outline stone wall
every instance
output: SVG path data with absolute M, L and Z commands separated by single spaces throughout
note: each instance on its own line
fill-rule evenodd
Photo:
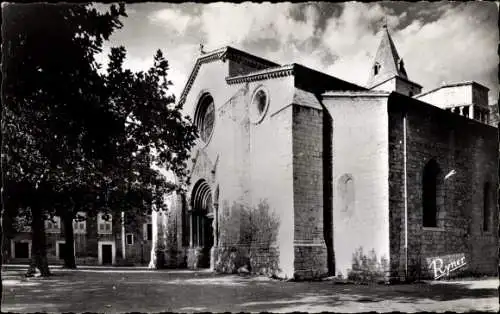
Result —
M 280 225 L 277 215 L 269 207 L 267 203 L 263 202 L 254 207 L 250 207 L 240 204 L 234 204 L 230 210 L 224 210 L 224 214 L 221 220 L 220 237 L 219 245 L 213 248 L 214 264 L 214 269 L 219 272 L 232 273 L 236 272 L 241 267 L 246 267 L 250 272 L 268 275 L 276 275 L 280 274 L 278 233 Z
M 396 87 L 395 91 L 401 94 L 412 97 L 412 96 L 420 94 L 422 88 L 403 79 L 397 78 L 395 80 Z
M 497 253 L 498 240 L 497 229 L 498 221 L 497 194 L 496 189 L 492 188 L 490 197 L 491 225 L 490 231 L 485 232 L 482 227 L 483 197 L 482 187 L 485 182 L 491 182 L 492 186 L 497 187 L 498 154 L 497 129 L 445 111 L 430 105 L 393 94 L 389 103 L 390 209 L 391 251 L 391 267 L 393 278 L 402 278 L 405 273 L 404 174 L 403 139 L 403 113 L 406 112 L 407 135 L 406 140 L 407 156 L 408 256 L 408 275 L 412 278 L 432 276 L 425 259 L 453 254 L 465 254 L 468 266 L 460 272 L 476 274 L 495 274 L 498 262 Z M 432 159 L 436 160 L 441 170 L 442 198 L 438 209 L 437 228 L 423 227 L 422 218 L 422 179 L 424 166 Z
M 185 107 L 186 113 L 193 114 L 198 95 L 208 91 L 214 99 L 216 115 L 213 134 L 208 143 L 200 143 L 192 150 L 192 157 L 190 186 L 186 194 L 188 205 L 191 197 L 191 188 L 198 180 L 203 179 L 210 185 L 211 192 L 219 191 L 219 208 L 215 216 L 221 221 L 221 216 L 228 214 L 235 216 L 234 226 L 240 228 L 239 211 L 231 209 L 233 203 L 256 209 L 261 201 L 266 201 L 271 211 L 277 216 L 280 223 L 277 233 L 277 240 L 272 248 L 258 245 L 245 249 L 233 249 L 235 243 L 216 243 L 212 253 L 212 266 L 221 271 L 220 265 L 229 263 L 228 259 L 244 259 L 244 256 L 235 257 L 249 251 L 252 256 L 253 269 L 273 268 L 276 273 L 282 272 L 289 277 L 293 277 L 293 206 L 292 141 L 292 111 L 293 79 L 288 77 L 244 84 L 227 85 L 222 74 L 229 72 L 233 75 L 244 73 L 250 69 L 229 60 L 225 63 L 218 61 L 206 64 L 201 67 L 186 100 Z M 263 86 L 269 91 L 269 106 L 263 119 L 257 123 L 249 122 L 249 107 L 254 90 Z M 177 231 L 177 244 L 181 243 L 186 253 L 186 261 L 194 265 L 197 256 L 195 248 L 191 249 L 181 240 L 189 230 Z M 233 240 L 237 244 L 242 234 L 238 231 Z M 177 219 L 177 230 L 182 226 L 182 219 Z M 184 209 L 177 208 L 176 212 L 181 214 Z M 265 260 L 269 260 L 269 267 L 264 266 Z M 224 226 L 219 223 L 221 231 Z
M 342 96 L 326 97 L 323 101 L 333 120 L 333 170 L 332 174 L 333 182 L 333 237 L 336 275 L 346 277 L 353 271 L 353 262 L 359 254 L 360 249 L 365 255 L 373 251 L 376 256 L 378 265 L 382 266 L 389 258 L 388 173 L 388 159 L 387 96 L 375 94 L 368 95 L 350 94 L 346 93 Z
M 324 175 L 330 175 L 324 173 L 323 164 L 324 153 L 323 128 L 323 111 L 310 107 L 294 105 L 293 110 L 293 167 L 294 183 L 293 187 L 294 213 L 294 275 L 295 279 L 320 277 L 326 275 L 328 271 L 327 258 L 327 248 L 324 240 L 323 193 Z

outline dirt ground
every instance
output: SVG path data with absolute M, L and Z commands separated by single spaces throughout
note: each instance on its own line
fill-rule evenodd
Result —
M 307 312 L 364 312 L 368 311 L 387 312 L 393 311 L 410 312 L 428 311 L 433 312 L 446 312 L 486 311 L 499 312 L 498 292 L 499 280 L 495 278 L 475 279 L 456 281 L 440 281 L 415 284 L 379 285 L 336 284 L 331 281 L 309 282 L 290 282 L 274 280 L 264 277 L 243 277 L 236 275 L 219 275 L 206 271 L 170 270 L 150 270 L 143 268 L 111 268 L 89 267 L 73 270 L 66 270 L 59 268 L 52 268 L 53 277 L 45 278 L 24 278 L 25 267 L 4 266 L 2 270 L 3 293 L 2 298 L 2 312 L 104 312 L 108 313 L 125 312 L 227 312 L 292 312 L 296 311 Z

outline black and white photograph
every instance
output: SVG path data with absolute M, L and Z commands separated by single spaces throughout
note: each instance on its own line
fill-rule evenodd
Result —
M 477 1 L 455 2 L 351 1 L 343 2 L 204 2 L 28 3 L 2 2 L 1 229 L 1 313 L 172 313 L 407 312 L 498 312 L 500 284 L 499 171 L 499 2 Z

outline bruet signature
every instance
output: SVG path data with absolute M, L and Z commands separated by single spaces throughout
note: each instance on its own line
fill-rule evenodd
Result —
M 466 265 L 465 258 L 465 256 L 462 257 L 451 262 L 445 265 L 442 258 L 436 258 L 431 261 L 429 268 L 432 268 L 434 272 L 434 279 L 438 279 L 444 276 L 448 276 L 451 272 L 456 270 Z

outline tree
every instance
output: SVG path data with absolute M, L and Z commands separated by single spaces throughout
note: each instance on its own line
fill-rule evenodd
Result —
M 191 123 L 189 117 L 182 117 L 181 107 L 175 104 L 175 97 L 167 92 L 172 83 L 167 76 L 169 65 L 160 49 L 155 53 L 153 66 L 147 71 L 134 73 L 122 67 L 127 53 L 123 47 L 111 49 L 109 64 L 105 75 L 106 101 L 109 110 L 120 128 L 113 138 L 115 145 L 112 149 L 112 172 L 110 176 L 114 192 L 109 196 L 122 195 L 122 197 L 110 197 L 109 210 L 114 212 L 124 210 L 137 216 L 143 215 L 151 210 L 166 210 L 164 199 L 165 194 L 175 189 L 182 190 L 185 186 L 184 180 L 187 175 L 187 159 L 197 136 L 196 129 Z M 175 174 L 177 182 L 170 182 L 160 173 L 159 168 Z
M 189 119 L 181 115 L 181 107 L 175 105 L 175 98 L 168 94 L 168 88 L 172 83 L 167 79 L 168 63 L 159 50 L 154 57 L 154 66 L 146 72 L 133 73 L 122 68 L 127 53 L 123 47 L 112 49 L 106 74 L 98 73 L 99 66 L 94 59 L 94 54 L 101 51 L 102 44 L 114 30 L 121 27 L 120 17 L 126 16 L 124 5 L 111 6 L 109 12 L 101 13 L 87 4 L 67 4 L 61 5 L 38 4 L 34 5 L 10 5 L 6 7 L 4 35 L 7 51 L 4 55 L 4 95 L 2 165 L 5 171 L 5 205 L 12 210 L 24 208 L 30 213 L 33 239 L 32 266 L 40 268 L 42 275 L 49 275 L 45 249 L 44 220 L 54 215 L 62 217 L 66 238 L 65 267 L 76 268 L 73 243 L 73 220 L 78 211 L 111 213 L 124 210 L 132 214 L 143 214 L 153 206 L 157 209 L 164 208 L 163 197 L 165 192 L 179 187 L 170 183 L 150 166 L 155 165 L 175 173 L 181 180 L 186 174 L 186 161 L 196 138 L 196 132 Z
M 28 208 L 31 215 L 32 243 L 32 266 L 40 269 L 42 275 L 50 275 L 46 256 L 44 226 L 45 218 L 54 214 L 53 198 L 56 194 L 64 192 L 67 186 L 79 185 L 78 173 L 93 167 L 95 161 L 87 158 L 88 152 L 83 150 L 82 143 L 92 140 L 92 121 L 95 113 L 99 111 L 98 93 L 100 80 L 93 54 L 101 51 L 102 42 L 107 39 L 114 29 L 121 27 L 119 16 L 125 16 L 124 5 L 110 7 L 110 12 L 102 13 L 83 4 L 6 4 L 4 8 L 4 20 L 3 31 L 4 45 L 2 71 L 4 75 L 2 100 L 3 104 L 2 123 L 3 142 L 2 149 L 3 196 L 4 206 L 11 210 Z

